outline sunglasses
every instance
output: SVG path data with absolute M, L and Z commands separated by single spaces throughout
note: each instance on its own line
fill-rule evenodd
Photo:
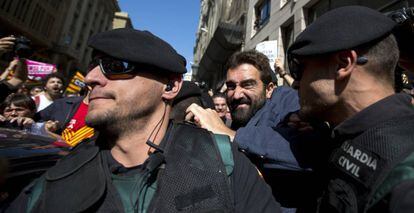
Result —
M 288 57 L 288 63 L 289 71 L 293 79 L 297 81 L 301 81 L 300 80 L 302 76 L 304 65 L 299 61 L 300 60 L 296 58 L 291 54 L 289 54 Z
M 304 69 L 304 64 L 300 62 L 300 60 L 291 54 L 289 54 L 288 57 L 288 64 L 290 73 L 293 79 L 297 81 L 300 81 L 302 77 Z M 359 65 L 363 65 L 367 63 L 368 61 L 368 59 L 364 56 L 358 56 L 356 60 L 356 63 Z
M 103 74 L 109 79 L 122 79 L 131 78 L 134 76 L 135 70 L 135 65 L 132 63 L 120 60 L 110 57 L 94 57 L 90 63 L 89 62 L 88 72 L 95 68 L 95 67 L 99 66 Z

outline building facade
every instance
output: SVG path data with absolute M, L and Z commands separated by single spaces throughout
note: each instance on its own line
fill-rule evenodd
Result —
M 223 83 L 225 76 L 224 63 L 233 52 L 240 50 L 246 50 L 255 49 L 258 44 L 264 41 L 277 41 L 277 54 L 279 59 L 284 62 L 285 69 L 288 70 L 285 56 L 288 48 L 293 42 L 296 37 L 311 23 L 318 17 L 328 11 L 338 7 L 350 5 L 358 5 L 370 7 L 384 13 L 405 7 L 414 6 L 412 0 L 257 0 L 237 1 L 225 1 L 201 0 L 201 12 L 194 51 L 193 78 L 197 81 L 204 81 L 213 89 L 219 87 Z M 229 23 L 235 26 L 243 26 L 243 29 L 237 29 L 238 35 L 242 40 L 232 46 L 216 39 L 224 36 L 217 35 L 218 30 L 222 22 Z M 221 48 L 224 46 L 230 49 Z
M 210 88 L 216 88 L 223 84 L 225 73 L 224 67 L 227 60 L 233 53 L 243 48 L 244 32 L 248 0 L 201 0 L 200 15 L 199 23 L 196 35 L 196 43 L 194 49 L 194 60 L 192 64 L 192 70 L 193 80 L 207 83 Z
M 129 13 L 123 12 L 115 12 L 115 16 L 113 20 L 113 29 L 124 28 L 133 28 L 133 26 L 130 18 L 128 14 Z
M 285 56 L 288 48 L 293 42 L 296 37 L 310 24 L 318 17 L 328 11 L 342 6 L 353 5 L 357 5 L 366 6 L 385 13 L 404 7 L 412 6 L 412 1 L 402 0 L 250 0 L 248 8 L 247 17 L 245 41 L 245 49 L 254 49 L 259 42 L 270 40 L 277 40 L 278 58 L 283 61 L 286 69 L 287 69 L 286 57 Z
M 58 70 L 67 76 L 71 75 L 76 71 L 86 71 L 91 55 L 92 50 L 87 47 L 87 41 L 90 36 L 99 32 L 105 31 L 113 28 L 115 13 L 120 11 L 119 5 L 117 0 L 0 0 L 0 36 L 15 35 L 22 35 L 30 39 L 35 53 L 32 58 L 44 62 L 57 64 Z M 126 13 L 126 26 L 129 19 Z

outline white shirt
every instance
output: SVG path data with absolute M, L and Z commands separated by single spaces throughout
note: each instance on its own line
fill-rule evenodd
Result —
M 51 100 L 47 99 L 47 98 L 43 92 L 42 94 L 36 95 L 38 96 L 40 101 L 38 105 L 37 112 L 38 112 L 49 106 L 49 105 L 53 103 L 53 100 Z M 34 98 L 35 100 L 35 97 Z

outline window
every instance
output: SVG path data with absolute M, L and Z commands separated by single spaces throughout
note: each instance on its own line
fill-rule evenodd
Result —
M 47 14 L 47 17 L 44 24 L 42 28 L 42 34 L 46 36 L 49 36 L 53 27 L 55 19 L 54 18 L 51 14 Z
M 29 7 L 31 3 L 31 1 L 27 0 L 21 0 L 20 2 L 19 0 L 15 10 L 14 15 L 16 18 L 23 22 L 25 18 Z
M 40 30 L 40 26 L 41 26 L 43 20 L 44 12 L 45 12 L 43 8 L 42 9 L 38 3 L 35 7 L 33 14 L 33 16 L 30 23 L 30 27 L 35 30 L 37 31 Z
M 12 4 L 12 0 L 5 0 L 4 2 L 3 0 L 0 6 L 0 8 L 8 13 L 9 11 L 10 13 L 11 6 Z
M 386 0 L 320 0 L 315 4 L 311 6 L 308 10 L 307 23 L 307 25 L 311 24 L 315 19 L 319 17 L 326 12 L 333 9 L 344 6 L 351 5 L 360 5 L 372 8 L 372 9 L 384 11 L 384 10 L 388 10 L 390 8 L 385 8 L 383 7 L 389 6 L 396 3 L 404 2 L 406 1 L 394 1 L 394 3 L 392 1 Z
M 254 24 L 254 28 L 256 29 L 260 29 L 269 21 L 270 17 L 270 9 L 271 4 L 269 3 L 272 1 L 268 0 L 263 0 L 256 5 L 255 10 L 256 19 Z
M 82 3 L 83 1 L 82 0 L 78 0 L 76 6 L 77 10 L 79 10 L 79 12 L 82 8 Z
M 281 27 L 281 32 L 282 40 L 284 55 L 286 56 L 287 54 L 288 47 L 292 44 L 294 40 L 294 36 L 293 32 L 294 28 L 293 24 L 293 20 L 289 20 L 290 23 L 285 25 Z M 287 58 L 288 57 L 284 57 L 284 61 L 285 69 L 287 68 Z
M 280 0 L 280 8 L 284 7 L 290 0 Z

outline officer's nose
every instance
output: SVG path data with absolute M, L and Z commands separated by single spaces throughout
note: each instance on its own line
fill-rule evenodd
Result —
M 92 86 L 92 87 L 96 85 L 105 86 L 108 80 L 104 75 L 102 71 L 101 70 L 100 66 L 96 66 L 96 67 L 90 70 L 85 77 L 85 83 L 90 86 Z

